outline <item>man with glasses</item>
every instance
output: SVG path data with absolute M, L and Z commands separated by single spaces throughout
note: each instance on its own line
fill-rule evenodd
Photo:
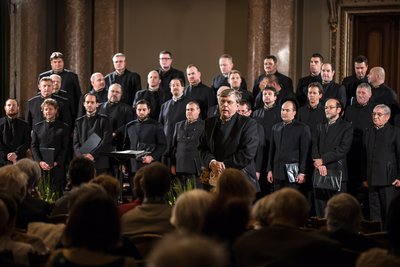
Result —
M 322 176 L 326 176 L 328 174 L 328 170 L 342 171 L 342 179 L 340 192 L 346 192 L 348 179 L 347 174 L 347 169 L 346 156 L 351 146 L 353 135 L 352 125 L 348 122 L 343 120 L 341 116 L 343 110 L 342 105 L 339 100 L 332 98 L 326 101 L 325 106 L 325 114 L 328 121 L 317 125 L 316 133 L 313 138 L 312 145 L 312 157 L 314 162 L 315 172 Z M 324 211 L 328 200 L 334 195 L 338 193 L 337 191 L 326 189 L 315 188 L 315 203 L 316 213 L 318 217 L 324 217 Z
M 137 91 L 141 90 L 141 79 L 139 73 L 129 71 L 126 67 L 127 64 L 126 57 L 123 53 L 117 53 L 112 57 L 113 65 L 115 70 L 111 73 L 110 73 L 105 76 L 107 90 L 112 84 L 117 83 L 121 85 L 122 89 L 122 95 L 121 102 L 131 105 L 133 104 L 134 98 Z
M 172 66 L 173 59 L 172 58 L 172 53 L 169 51 L 162 50 L 159 54 L 159 61 L 160 67 L 158 71 L 160 75 L 161 79 L 160 89 L 165 93 L 166 99 L 164 100 L 168 100 L 172 98 L 172 95 L 170 91 L 170 83 L 172 79 L 177 78 L 182 80 L 184 84 L 182 85 L 185 86 L 185 76 L 183 72 L 177 69 L 174 69 Z
M 384 226 L 389 205 L 394 196 L 399 192 L 400 184 L 400 133 L 398 128 L 391 125 L 388 122 L 391 115 L 391 110 L 387 105 L 379 104 L 373 109 L 372 118 L 374 126 L 367 129 L 364 134 L 363 143 L 366 157 L 364 178 L 367 182 L 368 188 L 370 220 L 381 221 Z

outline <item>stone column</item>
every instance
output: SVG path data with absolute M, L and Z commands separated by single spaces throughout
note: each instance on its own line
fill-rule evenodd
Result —
M 65 67 L 77 73 L 79 78 L 81 88 L 85 93 L 87 86 L 88 88 L 90 74 L 89 74 L 91 67 L 91 59 L 90 55 L 91 47 L 91 32 L 92 18 L 90 6 L 90 1 L 82 0 L 65 0 L 65 29 L 64 33 L 65 41 L 65 51 L 64 55 Z
M 94 3 L 94 33 L 93 60 L 93 72 L 100 72 L 105 75 L 112 71 L 112 57 L 115 53 L 120 52 L 117 47 L 118 43 L 117 33 L 118 23 L 119 23 L 117 13 L 118 15 L 118 0 L 96 0 Z
M 253 87 L 254 79 L 263 72 L 263 60 L 266 54 L 268 54 L 270 50 L 270 25 L 271 9 L 270 11 L 271 0 L 248 0 L 248 56 L 247 79 L 248 89 L 251 91 Z

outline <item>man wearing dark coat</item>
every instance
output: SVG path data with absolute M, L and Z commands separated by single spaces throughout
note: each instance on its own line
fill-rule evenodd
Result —
M 101 154 L 112 151 L 112 130 L 110 122 L 107 116 L 97 113 L 97 100 L 95 95 L 91 93 L 87 93 L 84 97 L 84 106 L 87 114 L 81 117 L 76 120 L 73 139 L 75 154 L 78 156 L 83 156 L 95 162 L 96 173 L 98 174 L 109 172 L 109 166 L 110 166 L 108 157 Z
M 35 124 L 32 130 L 32 151 L 33 159 L 38 162 L 42 170 L 50 176 L 53 189 L 61 196 L 65 179 L 65 166 L 69 142 L 69 132 L 70 134 L 69 126 L 61 121 L 57 120 L 58 104 L 56 100 L 49 98 L 42 103 L 42 108 L 45 120 Z
M 354 63 L 354 74 L 350 76 L 345 77 L 342 82 L 342 85 L 344 85 L 346 89 L 347 103 L 347 105 L 351 105 L 355 100 L 356 96 L 356 91 L 359 84 L 364 83 L 368 83 L 367 71 L 368 69 L 368 60 L 365 56 L 361 55 L 355 58 Z
M 167 147 L 166 138 L 161 123 L 149 117 L 150 112 L 150 103 L 143 99 L 136 102 L 136 111 L 137 119 L 132 121 L 126 125 L 123 146 L 123 150 L 143 150 L 150 153 L 140 158 L 130 160 L 130 169 L 129 167 L 130 176 L 133 177 L 137 170 L 142 167 L 155 161 L 160 161 L 161 157 L 164 153 Z
M 4 109 L 6 116 L 0 119 L 0 133 L 2 134 L 0 140 L 0 166 L 6 165 L 11 163 L 15 164 L 17 160 L 24 158 L 26 155 L 26 153 L 30 146 L 30 128 L 27 122 L 18 118 L 19 105 L 16 99 L 9 98 L 5 103 Z
M 282 121 L 274 125 L 272 129 L 271 142 L 269 149 L 268 164 L 267 170 L 268 172 L 268 181 L 274 185 L 274 191 L 278 190 L 284 187 L 292 187 L 300 190 L 300 185 L 305 183 L 306 179 L 306 163 L 311 139 L 309 127 L 303 123 L 294 119 L 296 114 L 296 104 L 290 100 L 283 103 L 281 110 L 281 115 Z M 292 175 L 287 173 L 292 172 Z M 293 167 L 288 167 L 290 165 Z
M 92 74 L 90 79 L 91 83 L 91 88 L 89 92 L 95 95 L 97 99 L 98 103 L 98 105 L 100 105 L 108 100 L 108 91 L 106 87 L 105 79 L 102 73 L 97 72 Z M 80 117 L 86 114 L 86 111 L 83 104 L 84 104 L 84 98 L 83 100 L 83 95 L 80 99 L 79 104 L 78 117 Z
M 260 189 L 256 175 L 254 160 L 256 154 L 259 141 L 257 133 L 257 122 L 251 118 L 237 114 L 240 97 L 236 90 L 229 89 L 222 92 L 219 102 L 220 108 L 220 117 L 216 117 L 208 118 L 205 122 L 205 129 L 200 138 L 200 142 L 199 146 L 200 156 L 204 165 L 210 169 L 213 175 L 218 175 L 226 168 L 235 168 L 244 172 L 249 180 L 259 192 Z
M 202 166 L 198 149 L 199 139 L 204 130 L 204 121 L 199 118 L 201 112 L 198 101 L 191 100 L 186 106 L 186 120 L 176 123 L 171 147 L 172 151 L 171 156 L 171 173 L 180 179 L 181 183 L 185 184 L 188 180 L 192 180 L 195 187 L 199 187 L 200 185 L 198 178 L 200 174 Z
M 331 63 L 324 63 L 321 68 L 322 83 L 323 89 L 323 95 L 321 100 L 323 104 L 328 99 L 333 98 L 337 99 L 342 103 L 343 107 L 345 107 L 347 102 L 346 91 L 344 86 L 337 83 L 333 80 L 335 72 Z
M 216 95 L 217 90 L 222 86 L 230 86 L 228 79 L 229 74 L 232 70 L 234 66 L 233 59 L 231 55 L 227 54 L 224 54 L 220 56 L 219 61 L 219 66 L 221 73 L 214 77 L 212 83 L 211 87 L 215 93 Z M 242 77 L 241 76 L 240 90 L 242 90 L 247 91 L 247 87 L 246 80 Z
M 158 71 L 160 76 L 161 80 L 160 88 L 163 92 L 165 96 L 165 100 L 167 100 L 171 99 L 172 95 L 170 89 L 170 83 L 173 79 L 177 78 L 182 80 L 183 82 L 183 86 L 185 86 L 185 76 L 183 72 L 179 70 L 172 67 L 172 61 L 173 63 L 172 54 L 170 51 L 161 51 L 159 54 L 159 61 L 160 67 Z
M 128 105 L 124 103 L 120 102 L 122 95 L 122 87 L 118 84 L 114 84 L 109 87 L 108 92 L 108 101 L 101 104 L 98 109 L 98 113 L 105 115 L 109 118 L 111 124 L 112 130 L 112 136 L 113 140 L 112 143 L 116 150 L 122 150 L 124 136 L 125 130 L 125 126 L 134 119 L 132 106 Z
M 399 193 L 400 181 L 400 132 L 399 128 L 393 126 L 388 123 L 390 117 L 391 111 L 389 107 L 383 104 L 378 104 L 373 110 L 372 114 L 374 126 L 367 129 L 364 134 L 363 144 L 366 152 L 365 173 L 365 177 L 368 187 L 370 219 L 380 221 L 385 225 L 389 205 L 394 196 Z
M 48 77 L 54 74 L 58 74 L 61 78 L 62 82 L 61 86 L 61 90 L 67 91 L 68 95 L 68 99 L 72 102 L 71 105 L 73 108 L 73 113 L 71 117 L 73 119 L 75 119 L 76 113 L 78 110 L 78 105 L 82 94 L 79 82 L 78 75 L 70 70 L 64 68 L 64 63 L 63 54 L 59 52 L 53 52 L 50 57 L 51 70 L 44 72 L 39 75 L 38 82 L 44 77 Z
M 342 110 L 343 110 L 342 105 L 337 99 L 328 99 L 325 104 L 325 112 L 328 122 L 320 124 L 317 127 L 316 135 L 313 137 L 312 144 L 312 156 L 315 168 L 314 172 L 318 172 L 322 176 L 326 176 L 328 170 L 336 170 L 342 172 L 342 179 L 340 192 L 347 192 L 347 181 L 348 181 L 346 157 L 351 146 L 353 135 L 353 130 L 351 124 L 341 118 Z M 323 217 L 326 204 L 330 197 L 338 193 L 337 191 L 315 188 L 315 204 L 316 212 L 318 217 Z
M 108 89 L 112 84 L 116 83 L 120 84 L 122 88 L 122 95 L 121 102 L 131 105 L 133 104 L 134 98 L 137 91 L 141 90 L 141 79 L 139 73 L 129 71 L 126 67 L 127 62 L 126 61 L 126 56 L 122 53 L 118 53 L 113 56 L 112 60 L 115 70 L 111 73 L 110 73 L 105 76 L 106 86 Z
M 155 69 L 149 72 L 147 78 L 148 88 L 141 90 L 136 93 L 134 102 L 133 106 L 135 107 L 136 103 L 140 100 L 145 100 L 149 102 L 150 106 L 150 118 L 158 121 L 161 107 L 161 105 L 167 100 L 164 91 L 160 90 L 161 79 L 159 74 Z
M 178 122 L 186 119 L 185 112 L 186 114 L 186 106 L 190 99 L 183 95 L 184 85 L 183 81 L 177 78 L 171 80 L 170 86 L 172 95 L 172 99 L 168 100 L 162 105 L 159 118 L 159 122 L 163 125 L 164 133 L 167 139 L 167 153 L 170 152 L 170 147 L 171 147 L 173 132 L 174 134 L 175 124 Z M 170 155 L 165 155 L 168 157 Z
M 307 104 L 307 93 L 309 84 L 314 82 L 318 82 L 322 84 L 321 69 L 321 68 L 323 61 L 323 57 L 319 53 L 315 53 L 311 56 L 310 63 L 310 75 L 300 78 L 296 90 L 296 97 L 298 102 L 300 106 L 301 107 Z
M 209 108 L 217 104 L 215 94 L 211 88 L 202 83 L 201 78 L 201 73 L 196 65 L 190 64 L 187 68 L 186 73 L 187 71 L 187 77 L 189 84 L 185 89 L 184 95 L 198 102 L 200 106 L 201 114 L 201 119 L 205 119 L 207 116 Z

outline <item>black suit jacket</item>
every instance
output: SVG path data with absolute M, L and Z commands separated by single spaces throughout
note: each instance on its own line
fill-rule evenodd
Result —
M 396 179 L 400 179 L 400 129 L 387 123 L 384 127 L 378 130 L 373 127 L 367 128 L 364 134 L 363 144 L 366 152 L 366 163 L 364 167 L 366 171 L 366 177 L 369 185 L 374 186 L 389 186 Z
M 185 88 L 184 95 L 198 102 L 200 106 L 201 114 L 202 119 L 203 119 L 207 118 L 208 108 L 217 104 L 217 102 L 215 94 L 211 88 L 207 86 L 200 82 L 198 85 L 194 86 L 190 85 Z
M 164 71 L 160 68 L 158 71 L 161 79 L 160 90 L 164 93 L 165 97 L 165 100 L 168 100 L 172 98 L 172 96 L 169 85 L 171 80 L 174 78 L 178 78 L 182 80 L 185 86 L 186 79 L 185 81 L 185 76 L 183 72 L 177 69 L 171 67 L 168 71 Z
M 321 100 L 323 104 L 324 103 L 325 103 L 327 99 L 333 98 L 338 99 L 342 104 L 344 108 L 347 102 L 346 91 L 346 90 L 344 86 L 336 83 L 333 81 L 329 82 L 331 83 L 323 84 L 323 96 Z
M 341 170 L 343 177 L 343 181 L 348 181 L 347 172 L 347 167 L 346 156 L 350 149 L 352 143 L 353 135 L 353 130 L 352 125 L 348 122 L 338 118 L 336 122 L 330 125 L 327 123 L 320 124 L 317 126 L 317 130 L 312 142 L 312 158 L 317 159 L 321 158 L 323 160 L 323 164 L 329 169 Z
M 135 72 L 132 72 L 126 69 L 125 68 L 124 74 L 120 75 L 115 71 L 106 75 L 105 78 L 107 91 L 111 84 L 117 83 L 121 85 L 122 89 L 122 94 L 121 99 L 120 101 L 129 105 L 132 105 L 134 100 L 135 95 L 137 91 L 141 90 L 141 79 L 139 74 Z
M 205 124 L 203 120 L 197 120 L 196 122 L 190 123 L 187 120 L 176 123 L 172 143 L 171 164 L 176 166 L 176 170 L 178 173 L 182 173 L 200 175 L 201 165 L 200 155 L 198 149 L 199 141 L 200 137 L 204 130 Z
M 148 90 L 150 89 L 143 89 L 145 90 L 141 90 L 136 93 L 134 102 L 133 106 L 136 107 L 136 103 L 140 100 L 144 99 L 150 103 L 150 118 L 157 120 L 159 119 L 160 109 L 161 109 L 161 105 L 167 100 L 164 92 L 160 90 L 154 91 Z M 133 115 L 136 117 L 136 114 Z
M 288 180 L 285 167 L 285 164 L 292 163 L 299 163 L 299 173 L 306 174 L 306 164 L 307 156 L 310 146 L 311 136 L 309 127 L 303 123 L 293 120 L 293 122 L 286 125 L 282 122 L 275 124 L 272 129 L 271 143 L 269 149 L 268 166 L 267 171 L 272 171 L 275 180 Z
M 4 117 L 0 119 L 0 133 L 2 134 L 0 140 L 0 166 L 9 163 L 7 159 L 7 154 L 12 152 L 16 153 L 18 160 L 25 157 L 26 153 L 30 146 L 30 128 L 27 122 L 18 118 L 13 119 L 14 127 L 14 134 L 9 127 L 8 122 L 9 118 Z
M 232 116 L 231 120 L 223 125 L 219 117 L 213 117 L 205 120 L 205 129 L 200 138 L 200 142 L 199 146 L 200 156 L 203 162 L 204 166 L 208 167 L 212 159 L 219 161 L 224 162 L 226 168 L 235 168 L 243 171 L 258 190 L 259 190 L 259 186 L 256 176 L 254 160 L 257 150 L 259 139 L 257 132 L 257 123 L 254 119 L 236 114 Z M 219 141 L 217 137 L 222 125 L 222 129 L 221 134 L 224 136 Z

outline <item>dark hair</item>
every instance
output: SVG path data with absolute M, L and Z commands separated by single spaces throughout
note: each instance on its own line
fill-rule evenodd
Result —
M 249 101 L 244 99 L 242 99 L 239 101 L 239 105 L 246 105 L 246 106 L 248 110 L 251 110 L 251 105 Z
M 171 80 L 169 84 L 170 88 L 171 87 L 172 81 L 176 80 L 179 81 L 182 87 L 184 86 L 184 81 L 180 78 L 175 78 L 171 79 Z
M 18 107 L 19 105 L 19 101 L 15 98 L 9 98 L 4 102 L 4 106 L 7 102 L 7 101 L 12 100 L 16 102 Z
M 293 111 L 297 111 L 298 107 L 298 103 L 297 103 L 296 99 L 292 98 L 285 98 L 287 99 L 283 99 L 282 104 L 282 105 L 287 102 L 288 102 L 292 103 L 293 109 Z
M 267 59 L 272 59 L 276 65 L 277 62 L 277 60 L 276 56 L 272 55 L 268 55 L 264 58 Z
M 335 72 L 335 67 L 334 63 L 326 62 L 327 63 L 323 63 L 322 66 L 325 65 L 330 65 L 333 72 L 334 70 Z
M 166 193 L 170 190 L 170 185 L 171 181 L 170 174 L 169 170 L 166 165 L 158 162 L 154 162 L 144 167 L 143 180 L 143 186 L 144 194 L 146 198 L 153 197 L 164 197 Z
M 275 88 L 270 86 L 266 86 L 263 90 L 264 91 L 269 90 L 275 93 L 274 94 L 276 97 L 277 93 Z
M 322 63 L 324 59 L 322 55 L 319 53 L 314 53 L 311 55 L 311 59 L 312 57 L 316 57 L 320 58 L 321 63 Z
M 48 105 L 51 106 L 53 106 L 57 111 L 59 108 L 59 106 L 57 100 L 50 98 L 48 98 L 44 100 L 41 105 L 41 109 L 43 112 L 44 106 Z
M 194 64 L 189 64 L 187 67 L 187 69 L 193 67 L 197 69 L 197 71 L 200 71 L 198 66 Z
M 90 250 L 101 251 L 105 251 L 115 246 L 119 239 L 120 235 L 120 222 L 116 205 L 106 193 L 100 191 L 96 194 L 90 193 L 85 193 L 77 197 L 76 201 L 71 209 L 66 227 L 64 233 L 64 239 L 65 245 L 73 247 L 84 247 Z
M 361 55 L 357 56 L 354 60 L 354 63 L 362 63 L 364 62 L 367 66 L 368 64 L 368 60 L 365 56 Z
M 323 94 L 323 89 L 322 85 L 318 82 L 313 82 L 308 85 L 308 89 L 311 87 L 317 87 L 320 94 Z
M 159 54 L 168 54 L 172 59 L 172 53 L 171 52 L 166 50 L 162 50 Z
M 147 100 L 143 99 L 138 100 L 135 104 L 135 110 L 137 106 L 141 104 L 143 104 L 147 105 L 148 109 L 152 108 L 151 107 L 150 104 Z
M 97 104 L 98 100 L 98 98 L 96 94 L 89 92 L 85 94 L 83 98 L 84 102 L 85 102 L 87 96 L 94 96 Z
M 80 184 L 89 182 L 95 175 L 95 167 L 94 162 L 84 157 L 76 157 L 71 161 L 69 166 L 68 177 L 71 182 L 72 186 L 79 186 Z

